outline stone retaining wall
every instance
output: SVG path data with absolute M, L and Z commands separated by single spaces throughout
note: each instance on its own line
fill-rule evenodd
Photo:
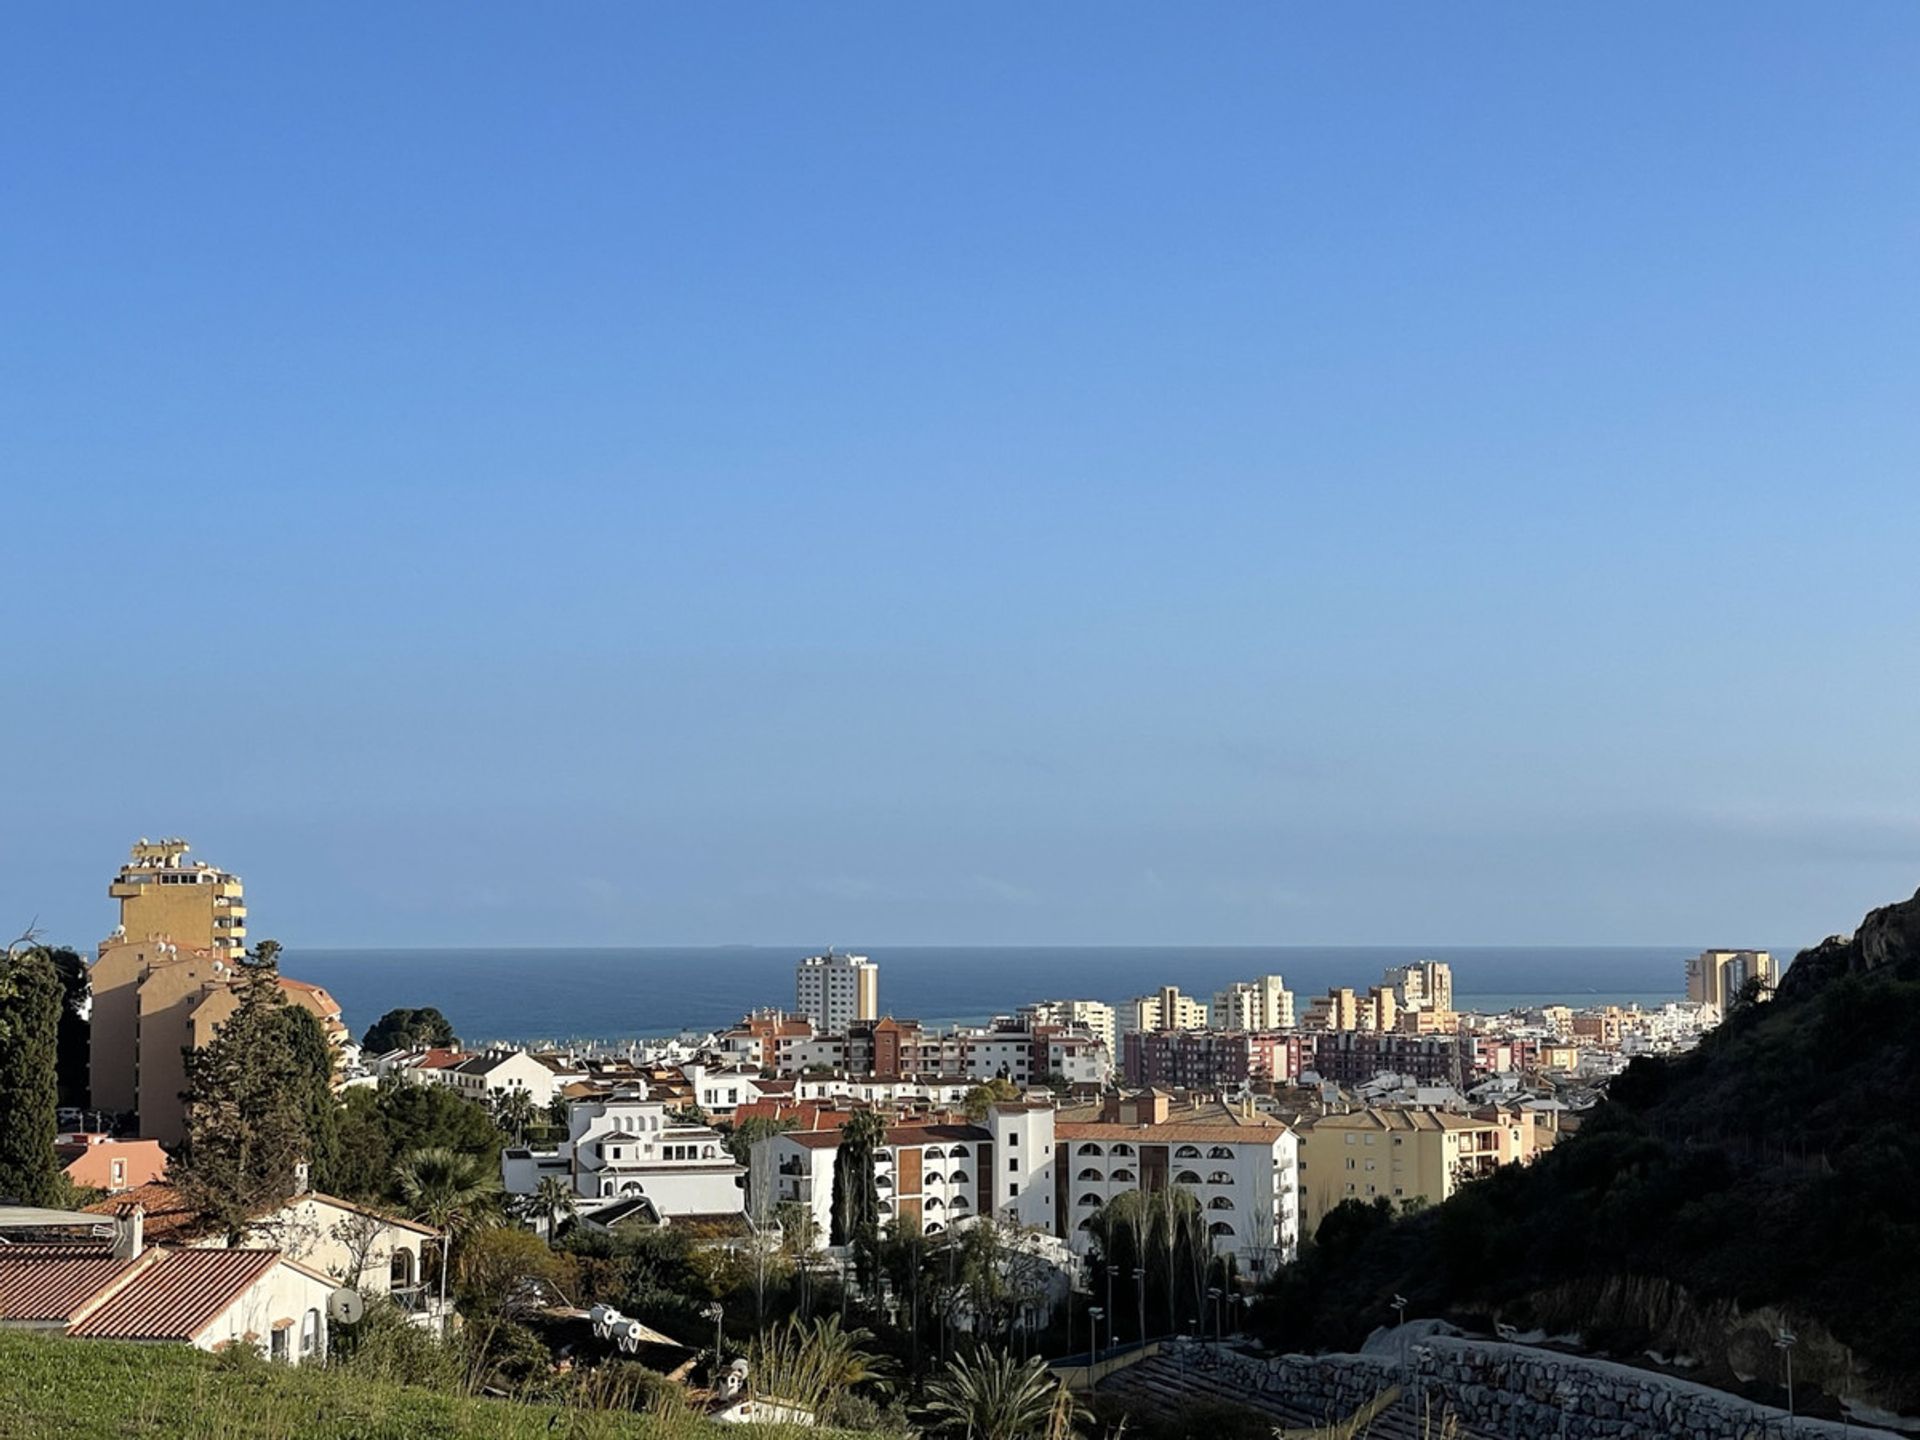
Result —
M 1450 1408 L 1466 1427 L 1486 1435 L 1514 1440 L 1636 1440 L 1644 1436 L 1675 1440 L 1887 1440 L 1902 1440 L 1894 1432 L 1802 1418 L 1790 1421 L 1784 1411 L 1758 1406 L 1722 1391 L 1623 1365 L 1524 1346 L 1440 1336 L 1409 1339 L 1404 1360 L 1374 1355 L 1256 1357 L 1217 1346 L 1195 1346 L 1194 1363 L 1252 1392 L 1285 1394 L 1305 1409 L 1331 1416 L 1347 1414 L 1390 1385 L 1401 1384 L 1415 1404 L 1437 1415 Z

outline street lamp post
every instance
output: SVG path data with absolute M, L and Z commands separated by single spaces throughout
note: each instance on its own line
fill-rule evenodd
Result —
M 1098 1365 L 1100 1357 L 1099 1340 L 1099 1321 L 1106 1312 L 1102 1306 L 1092 1306 L 1088 1311 L 1091 1324 L 1090 1360 L 1089 1371 L 1089 1393 L 1097 1391 Z
M 1133 1273 L 1136 1283 L 1138 1299 L 1139 1332 L 1137 1337 L 1143 1346 L 1146 1338 L 1145 1271 L 1143 1267 L 1136 1267 Z
M 1797 1334 L 1783 1325 L 1777 1332 L 1773 1342 L 1775 1347 L 1784 1353 L 1787 1396 L 1788 1426 L 1789 1434 L 1794 1430 L 1795 1412 L 1791 1356 L 1797 1341 Z
M 1395 1292 L 1390 1302 L 1397 1315 L 1396 1327 L 1400 1333 L 1400 1342 L 1404 1364 L 1408 1341 L 1404 1331 L 1408 1301 L 1403 1295 Z
M 1221 1295 L 1219 1288 L 1209 1286 L 1205 1293 L 1209 1308 L 1213 1313 L 1216 1324 L 1216 1343 L 1224 1342 L 1220 1321 L 1220 1315 L 1218 1302 Z
M 724 1312 L 722 1305 L 717 1300 L 706 1307 L 703 1314 L 715 1322 L 715 1369 L 716 1381 L 724 1360 L 723 1346 L 724 1342 L 722 1324 Z

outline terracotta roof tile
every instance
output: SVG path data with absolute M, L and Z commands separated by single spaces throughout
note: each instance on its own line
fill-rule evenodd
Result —
M 163 1181 L 155 1181 L 120 1193 L 86 1207 L 87 1212 L 116 1217 L 126 1215 L 136 1204 L 144 1210 L 143 1234 L 148 1243 L 191 1240 L 212 1232 L 215 1227 L 186 1201 L 177 1188 Z
M 78 1338 L 191 1341 L 210 1325 L 250 1287 L 282 1260 L 276 1250 L 182 1250 L 161 1251 L 158 1262 L 145 1268 L 71 1328 L 69 1333 Z
M 67 1323 L 82 1313 L 94 1298 L 139 1265 L 140 1261 L 117 1258 L 103 1251 L 84 1252 L 76 1247 L 17 1246 L 0 1249 L 0 1321 L 15 1322 Z

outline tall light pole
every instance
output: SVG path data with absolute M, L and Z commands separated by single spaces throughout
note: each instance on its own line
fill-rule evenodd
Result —
M 1096 1391 L 1098 1375 L 1097 1367 L 1100 1359 L 1099 1342 L 1099 1321 L 1106 1312 L 1103 1307 L 1093 1306 L 1088 1309 L 1092 1337 L 1090 1351 L 1089 1380 L 1089 1393 Z
M 715 1322 L 715 1372 L 716 1382 L 724 1362 L 722 1324 L 724 1312 L 722 1305 L 717 1300 L 706 1307 L 703 1314 Z
M 1216 1322 L 1216 1343 L 1223 1343 L 1223 1335 L 1221 1329 L 1219 1307 L 1218 1302 L 1222 1293 L 1219 1288 L 1210 1286 L 1206 1289 L 1205 1294 L 1209 1309 L 1213 1311 L 1213 1317 Z
M 1106 1284 L 1106 1298 L 1105 1313 L 1113 1316 L 1113 1284 L 1114 1268 L 1110 1259 L 1104 1264 Z M 1109 1345 L 1113 1344 L 1114 1323 L 1109 1321 Z
M 1777 1332 L 1773 1342 L 1775 1347 L 1783 1352 L 1785 1363 L 1785 1374 L 1787 1394 L 1788 1426 L 1789 1434 L 1795 1429 L 1794 1423 L 1795 1415 L 1792 1366 L 1791 1359 L 1793 1349 L 1797 1342 L 1797 1334 L 1783 1325 Z
M 1133 1272 L 1138 1292 L 1139 1341 L 1143 1346 L 1146 1338 L 1145 1268 L 1137 1266 Z

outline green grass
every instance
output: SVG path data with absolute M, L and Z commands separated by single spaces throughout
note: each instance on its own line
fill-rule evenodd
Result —
M 236 1367 L 185 1346 L 109 1344 L 0 1331 L 0 1436 L 7 1440 L 720 1440 L 741 1435 L 740 1429 L 690 1417 L 619 1414 L 468 1398 L 418 1388 L 375 1382 L 319 1367 L 290 1368 L 266 1363 Z M 755 1440 L 804 1436 L 820 1440 L 845 1432 L 756 1425 Z

